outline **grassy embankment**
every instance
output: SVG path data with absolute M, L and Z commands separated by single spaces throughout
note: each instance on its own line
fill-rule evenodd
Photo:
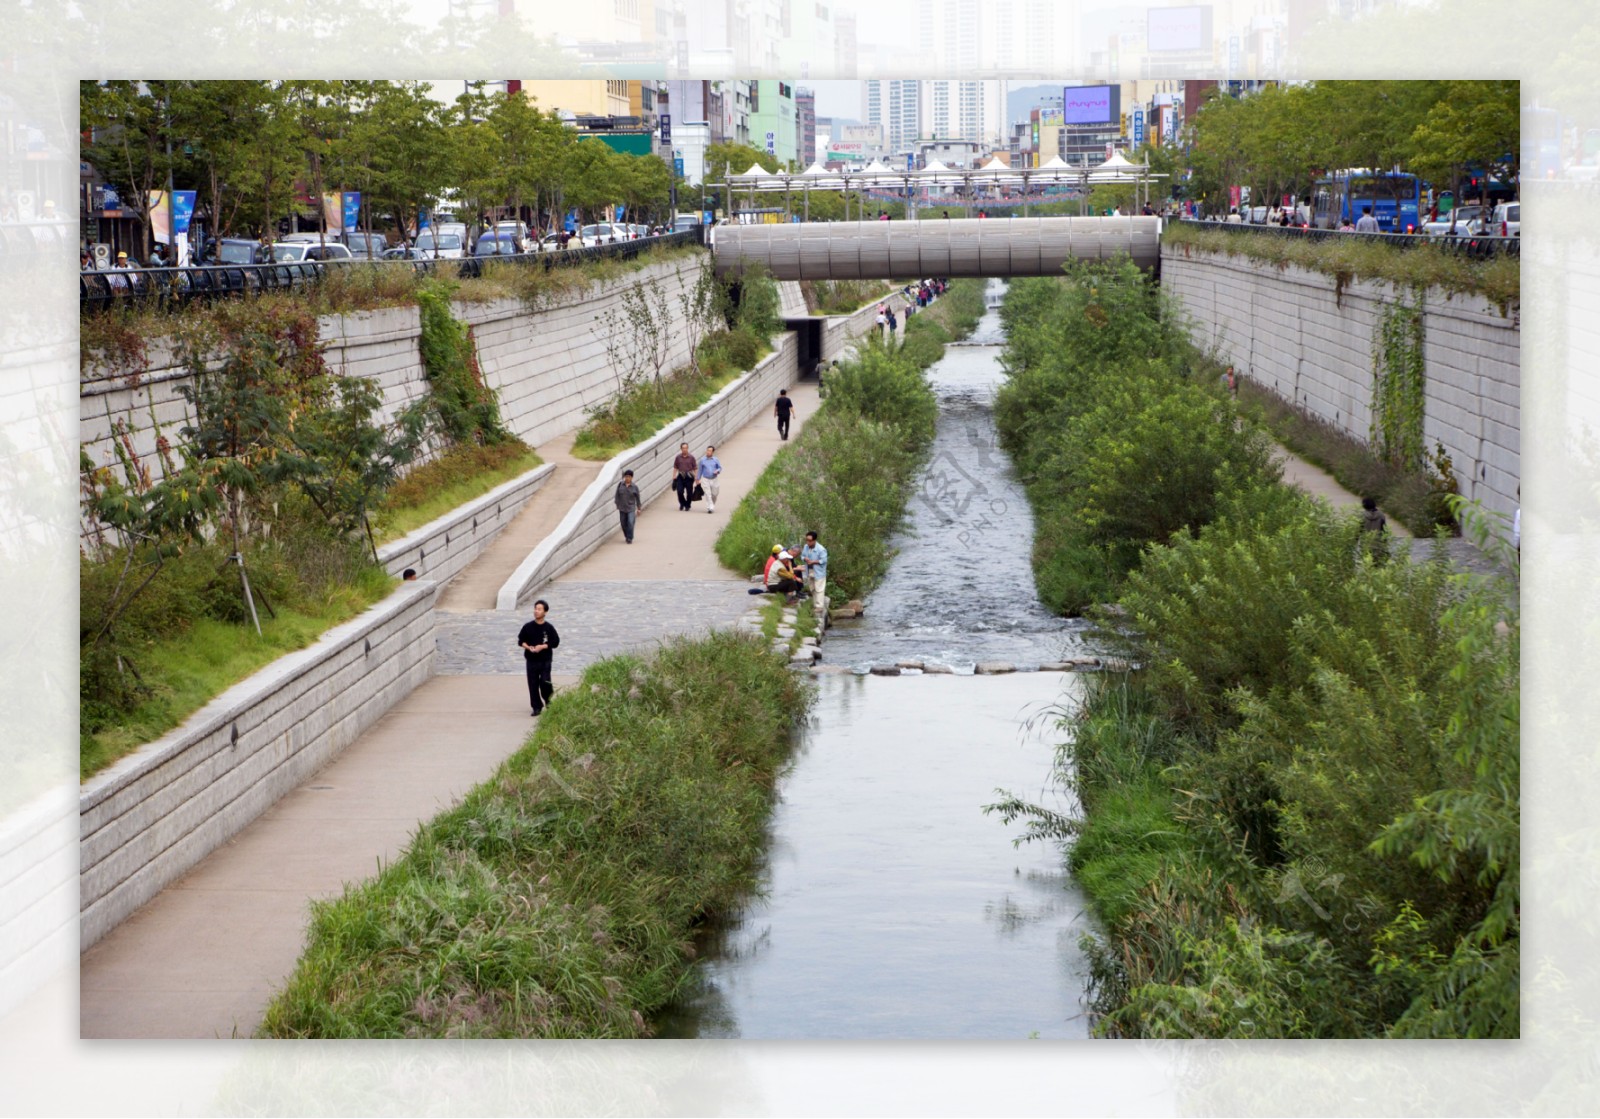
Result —
M 881 578 L 892 557 L 885 546 L 900 518 L 923 455 L 934 434 L 938 408 L 923 371 L 941 357 L 946 343 L 969 334 L 983 314 L 983 280 L 956 280 L 942 298 L 906 322 L 903 341 L 891 347 L 872 335 L 860 346 L 857 359 L 825 374 L 823 406 L 790 443 L 779 451 L 735 511 L 715 544 L 719 560 L 732 571 L 758 571 L 774 542 L 796 544 L 805 531 L 816 531 L 829 552 L 829 601 L 843 601 L 863 595 Z
M 1017 282 L 1006 303 L 1011 378 L 999 401 L 1001 428 L 1036 505 L 1038 580 L 1058 608 L 1114 600 L 1121 607 L 1109 626 L 1140 671 L 1096 677 L 1058 752 L 1057 778 L 1077 795 L 1082 816 L 1068 819 L 1011 797 L 995 807 L 1040 838 L 1075 838 L 1069 860 L 1106 932 L 1088 941 L 1097 1027 L 1107 1035 L 1157 1037 L 1516 1036 L 1518 1031 L 1518 619 L 1515 590 L 1501 581 L 1458 581 L 1443 561 L 1379 563 L 1366 554 L 1357 523 L 1279 484 L 1267 460 L 1265 436 L 1237 416 L 1209 369 L 1192 359 L 1146 281 L 1126 266 L 1072 268 L 1067 279 Z
M 618 392 L 593 407 L 574 441 L 573 456 L 592 461 L 605 461 L 649 438 L 667 425 L 706 403 L 716 392 L 759 363 L 771 351 L 770 338 L 782 327 L 778 289 L 769 274 L 752 270 L 742 275 L 737 306 L 707 267 L 687 292 L 680 326 L 675 326 L 664 296 L 635 292 L 625 299 L 623 311 L 604 326 L 610 337 L 609 355 L 619 377 Z M 669 371 L 663 369 L 675 328 L 689 331 L 695 347 L 690 365 Z
M 758 638 L 722 632 L 701 640 L 673 640 L 647 660 L 621 655 L 590 666 L 577 687 L 558 693 L 526 745 L 457 807 L 424 824 L 399 860 L 334 900 L 316 903 L 306 949 L 285 988 L 269 1005 L 259 1034 L 270 1037 L 488 1037 L 569 1038 L 649 1036 L 649 1015 L 673 1000 L 690 972 L 695 927 L 736 905 L 755 885 L 773 784 L 789 753 L 789 732 L 807 706 L 805 684 Z

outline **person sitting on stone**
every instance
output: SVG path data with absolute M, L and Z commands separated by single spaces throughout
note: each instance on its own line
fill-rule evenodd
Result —
M 801 588 L 800 577 L 793 567 L 794 555 L 786 549 L 779 552 L 775 561 L 767 566 L 765 581 L 765 592 L 769 594 L 785 594 L 786 604 L 793 605 Z

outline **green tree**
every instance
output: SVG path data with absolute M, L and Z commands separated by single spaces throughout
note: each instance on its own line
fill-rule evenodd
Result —
M 1520 82 L 1510 81 L 1453 81 L 1445 83 L 1444 95 L 1434 103 L 1408 136 L 1407 164 L 1413 171 L 1440 183 L 1450 181 L 1454 198 L 1461 199 L 1460 182 L 1470 167 L 1479 166 L 1505 181 L 1516 181 L 1519 169 L 1520 129 Z
M 151 191 L 165 190 L 172 161 L 167 154 L 168 128 L 168 82 L 114 80 L 80 82 L 80 124 L 85 136 L 81 146 L 81 158 L 95 166 L 109 183 L 116 187 L 124 205 L 133 212 L 140 231 L 135 255 L 142 255 L 149 243 Z

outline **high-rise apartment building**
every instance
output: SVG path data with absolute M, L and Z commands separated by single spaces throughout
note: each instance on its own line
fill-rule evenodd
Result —
M 892 157 L 903 160 L 905 154 L 914 152 L 916 143 L 923 131 L 921 87 L 924 83 L 913 79 L 868 79 L 863 84 L 863 115 L 865 123 L 882 127 L 888 152 Z

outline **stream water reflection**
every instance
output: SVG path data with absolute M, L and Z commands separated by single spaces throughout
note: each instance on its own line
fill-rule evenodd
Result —
M 1057 733 L 1047 720 L 1027 722 L 1061 700 L 1077 678 L 1048 672 L 993 677 L 818 677 L 819 696 L 771 822 L 766 896 L 750 903 L 732 924 L 708 938 L 693 995 L 657 1022 L 663 1037 L 807 1039 L 1001 1039 L 1085 1037 L 1088 1029 L 1081 1002 L 1083 965 L 1076 942 L 1084 926 L 1083 900 L 1067 876 L 1056 845 L 1011 845 L 1018 829 L 980 811 L 1001 786 L 1064 810 L 1054 790 L 1043 788 Z
M 995 437 L 991 402 L 1000 380 L 1000 323 L 992 308 L 967 344 L 952 346 L 929 373 L 941 404 L 938 433 L 888 577 L 867 602 L 867 617 L 829 630 L 823 661 L 856 666 L 915 658 L 945 664 L 966 675 L 820 676 L 818 697 L 770 823 L 765 895 L 705 940 L 694 993 L 656 1022 L 661 1037 L 943 1039 L 1071 1038 L 1087 1036 L 1078 938 L 1086 928 L 1082 901 L 1055 845 L 1012 846 L 1019 829 L 981 812 L 1003 788 L 1063 812 L 1072 807 L 1047 785 L 1058 731 L 1046 713 L 1076 696 L 1079 678 L 1054 672 L 974 677 L 974 662 L 1005 659 L 1026 667 L 1081 651 L 1081 627 L 1049 614 L 1036 600 L 1030 566 L 1032 514 Z M 1002 289 L 991 280 L 991 308 Z

